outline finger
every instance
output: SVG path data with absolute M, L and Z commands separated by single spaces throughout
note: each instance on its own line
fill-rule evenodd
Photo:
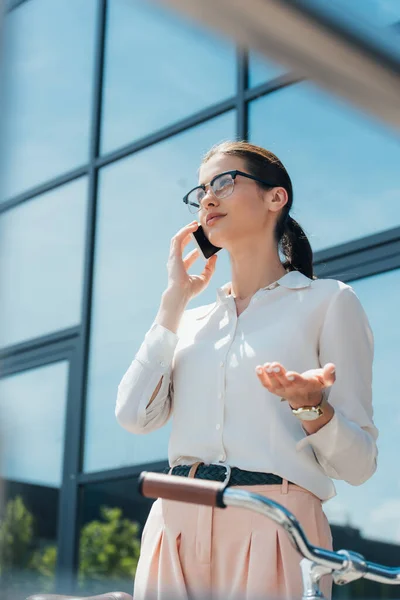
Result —
M 204 268 L 200 276 L 206 284 L 209 282 L 212 276 L 215 271 L 217 259 L 217 255 L 215 253 L 213 256 L 208 259 Z
M 174 259 L 178 258 L 182 259 L 182 253 L 185 247 L 188 245 L 192 238 L 191 233 L 187 233 L 184 237 L 179 239 L 175 236 L 171 239 L 170 251 L 169 255 L 170 259 Z M 193 227 L 193 231 L 195 231 L 196 227 Z
M 277 372 L 275 371 L 277 363 L 272 363 L 266 362 L 268 363 L 264 363 L 263 367 L 267 378 L 268 378 L 271 389 L 274 393 L 278 394 L 280 389 L 281 389 L 281 385 L 279 381 L 276 376 Z
M 192 239 L 192 237 L 191 233 L 189 233 L 179 242 L 175 242 L 172 246 L 172 253 L 177 253 L 175 254 L 181 255 L 184 249 L 189 243 Z
M 273 387 L 270 380 L 269 376 L 265 370 L 265 365 L 258 365 L 256 368 L 256 373 L 262 385 L 268 389 L 269 391 L 273 392 Z
M 322 368 L 323 374 L 323 379 L 325 387 L 329 387 L 332 386 L 336 379 L 336 368 L 334 364 L 332 363 L 328 363 Z
M 190 268 L 197 259 L 198 258 L 200 254 L 199 250 L 196 248 L 195 249 L 188 253 L 184 259 L 184 265 L 186 269 L 186 270 Z
M 289 386 L 293 387 L 295 386 L 299 386 L 304 384 L 304 379 L 301 374 L 298 373 L 293 371 L 287 371 L 285 375 L 287 381 Z
M 171 246 L 176 247 L 182 248 L 182 244 L 186 239 L 190 240 L 190 234 L 198 228 L 199 224 L 197 221 L 193 221 L 179 230 L 173 237 L 171 241 Z
M 274 362 L 270 363 L 264 363 L 264 369 L 271 382 L 271 384 L 274 388 L 276 394 L 282 394 L 287 385 L 286 379 L 284 374 L 286 371 L 284 367 L 279 363 Z
M 286 387 L 287 383 L 286 374 L 286 369 L 280 363 L 276 362 L 266 363 L 269 365 L 267 371 L 270 375 L 271 381 L 275 382 L 278 387 Z
M 186 245 L 191 241 L 193 240 L 192 236 L 192 232 L 191 232 L 185 236 L 181 242 L 180 246 L 181 248 L 182 251 Z

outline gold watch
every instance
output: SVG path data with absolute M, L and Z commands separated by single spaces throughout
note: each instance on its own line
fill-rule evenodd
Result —
M 303 421 L 313 421 L 321 417 L 324 413 L 324 406 L 326 401 L 323 393 L 321 402 L 315 406 L 307 406 L 301 407 L 297 409 L 291 409 L 293 414 L 299 419 Z

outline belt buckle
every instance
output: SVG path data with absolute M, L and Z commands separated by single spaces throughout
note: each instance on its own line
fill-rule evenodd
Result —
M 223 467 L 226 471 L 226 476 L 223 482 L 222 483 L 226 486 L 228 485 L 231 477 L 231 468 L 230 466 L 226 464 L 216 463 L 209 463 L 211 464 Z

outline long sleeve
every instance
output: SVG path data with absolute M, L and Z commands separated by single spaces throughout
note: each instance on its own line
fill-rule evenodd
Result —
M 159 428 L 165 424 L 169 418 L 171 411 L 171 376 L 173 356 L 178 340 L 178 336 L 155 322 L 147 333 L 143 342 L 133 361 L 119 384 L 115 412 L 118 423 L 129 432 L 137 434 L 147 433 Z M 162 383 L 157 395 L 148 407 L 150 399 L 161 378 Z
M 366 315 L 352 287 L 346 286 L 341 288 L 330 302 L 321 332 L 319 353 L 321 366 L 332 361 L 336 366 L 336 381 L 327 393 L 328 401 L 335 408 L 335 413 L 331 421 L 315 433 L 301 440 L 297 445 L 298 450 L 310 444 L 319 463 L 328 477 L 343 480 L 353 485 L 360 485 L 372 476 L 376 469 L 377 449 L 376 442 L 378 431 L 373 422 L 372 389 L 373 335 Z

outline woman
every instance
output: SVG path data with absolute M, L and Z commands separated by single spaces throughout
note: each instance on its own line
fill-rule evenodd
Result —
M 198 185 L 183 200 L 198 212 L 199 222 L 212 243 L 229 251 L 233 280 L 218 291 L 216 303 L 186 311 L 187 302 L 207 287 L 216 267 L 216 255 L 209 259 L 201 275 L 188 275 L 188 270 L 200 254 L 195 249 L 182 259 L 182 253 L 199 223 L 193 222 L 180 230 L 172 239 L 168 265 L 168 281 L 156 319 L 119 387 L 116 414 L 119 423 L 131 433 L 146 433 L 161 427 L 173 415 L 173 425 L 169 448 L 170 472 L 177 475 L 225 481 L 229 465 L 232 469 L 229 483 L 268 496 L 294 512 L 313 543 L 331 549 L 330 530 L 321 504 L 336 494 L 332 477 L 359 486 L 375 472 L 377 431 L 372 420 L 371 383 L 373 340 L 367 318 L 353 289 L 340 281 L 314 279 L 311 247 L 300 225 L 289 216 L 293 197 L 291 181 L 282 163 L 270 151 L 244 142 L 225 142 L 212 148 L 201 162 Z M 260 515 L 233 508 L 224 510 L 159 500 L 154 503 L 143 533 L 141 554 L 135 581 L 135 598 L 178 598 L 215 596 L 249 598 L 302 596 L 299 557 L 277 526 Z M 330 594 L 330 581 L 326 581 L 325 593 Z

